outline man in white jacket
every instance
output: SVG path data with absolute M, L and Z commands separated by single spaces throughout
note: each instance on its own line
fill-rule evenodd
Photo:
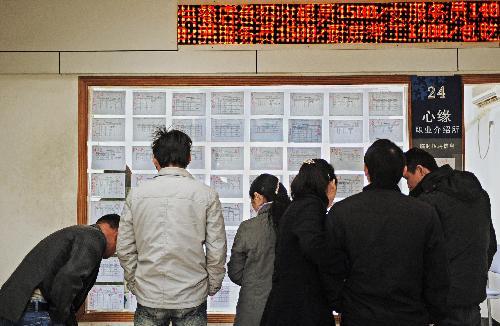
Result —
M 180 131 L 160 128 L 155 133 L 152 145 L 153 161 L 159 173 L 153 180 L 143 183 L 128 194 L 119 230 L 117 252 L 121 264 L 124 269 L 128 288 L 137 298 L 138 305 L 134 319 L 134 325 L 156 325 L 165 324 L 197 326 L 207 324 L 207 295 L 215 295 L 220 288 L 225 274 L 226 248 L 226 238 L 221 206 L 217 192 L 198 181 L 185 169 L 190 161 L 191 138 Z

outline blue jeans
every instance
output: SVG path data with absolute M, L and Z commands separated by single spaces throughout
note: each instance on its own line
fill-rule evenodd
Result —
M 168 326 L 171 321 L 174 326 L 207 326 L 207 301 L 198 306 L 197 307 L 181 309 L 171 309 L 151 308 L 143 306 L 139 304 L 137 306 L 134 317 L 134 325 L 139 326 L 156 326 L 163 325 Z
M 48 311 L 28 311 L 30 312 L 25 312 L 21 318 L 17 323 L 9 321 L 10 320 L 0 319 L 0 326 L 50 326 L 63 325 L 61 324 L 54 324 L 51 320 Z

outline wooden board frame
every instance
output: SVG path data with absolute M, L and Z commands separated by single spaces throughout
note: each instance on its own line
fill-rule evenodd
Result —
M 89 88 L 93 86 L 138 86 L 142 87 L 155 86 L 262 86 L 285 85 L 352 85 L 375 84 L 406 84 L 408 88 L 408 106 L 407 122 L 409 127 L 411 120 L 411 75 L 382 75 L 380 76 L 282 76 L 148 76 L 144 77 L 136 76 L 116 76 L 111 77 L 105 76 L 80 76 L 78 82 L 78 178 L 77 201 L 77 224 L 87 224 L 88 213 L 87 200 L 88 193 L 87 184 L 87 168 L 88 164 L 87 157 Z M 133 322 L 133 312 L 85 312 L 85 306 L 78 312 L 78 320 L 84 322 Z M 234 323 L 234 314 L 216 314 L 208 313 L 208 323 Z M 408 135 L 411 148 L 411 128 L 409 128 Z

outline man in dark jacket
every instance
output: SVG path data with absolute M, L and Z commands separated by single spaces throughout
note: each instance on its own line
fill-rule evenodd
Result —
M 450 291 L 448 295 L 447 317 L 439 325 L 468 325 L 475 326 L 481 324 L 479 305 L 486 297 L 485 291 L 487 279 L 487 273 L 497 246 L 495 233 L 492 222 L 489 196 L 473 173 L 453 170 L 448 164 L 438 168 L 433 156 L 425 151 L 417 148 L 413 148 L 405 153 L 407 166 L 404 175 L 410 189 L 410 195 L 430 204 L 437 210 L 443 228 L 450 275 Z
M 403 152 L 398 146 L 385 138 L 373 143 L 368 149 L 364 158 L 366 175 L 370 184 L 360 193 L 334 204 L 327 217 L 327 228 L 334 255 L 346 256 L 346 263 L 344 275 L 338 273 L 339 283 L 344 288 L 340 291 L 339 306 L 343 326 L 423 326 L 440 319 L 443 314 L 449 282 L 442 229 L 436 211 L 429 205 L 410 197 L 403 195 L 397 185 L 402 176 L 405 165 Z M 343 267 L 336 264 L 339 271 Z
M 108 258 L 114 254 L 120 217 L 115 214 L 109 214 L 100 218 L 94 226 L 78 225 L 64 228 L 51 234 L 40 242 L 30 251 L 0 290 L 0 325 L 49 325 L 54 324 L 77 325 L 75 313 L 83 303 L 89 291 L 95 283 L 102 258 Z

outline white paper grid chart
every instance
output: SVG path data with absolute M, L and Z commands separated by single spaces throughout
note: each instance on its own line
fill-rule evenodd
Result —
M 251 207 L 248 193 L 251 182 L 261 173 L 270 173 L 278 176 L 288 190 L 304 159 L 321 157 L 332 163 L 339 178 L 337 201 L 360 191 L 367 183 L 363 170 L 363 156 L 370 143 L 379 138 L 390 138 L 404 150 L 408 150 L 407 103 L 407 85 L 379 85 L 232 86 L 180 87 L 94 87 L 90 89 L 89 116 L 89 130 L 87 146 L 88 162 L 89 223 L 93 223 L 101 216 L 108 213 L 120 213 L 129 187 L 136 187 L 156 176 L 156 171 L 152 163 L 151 138 L 156 126 L 172 127 L 186 132 L 193 140 L 192 161 L 188 168 L 195 178 L 217 190 L 221 199 L 227 235 L 229 239 L 228 255 L 237 229 L 241 221 L 251 218 Z M 91 308 L 97 311 L 133 311 L 136 304 L 135 298 L 127 291 L 115 260 L 103 265 L 103 274 L 92 293 Z M 226 276 L 221 292 L 208 300 L 209 313 L 234 313 L 239 290 Z

